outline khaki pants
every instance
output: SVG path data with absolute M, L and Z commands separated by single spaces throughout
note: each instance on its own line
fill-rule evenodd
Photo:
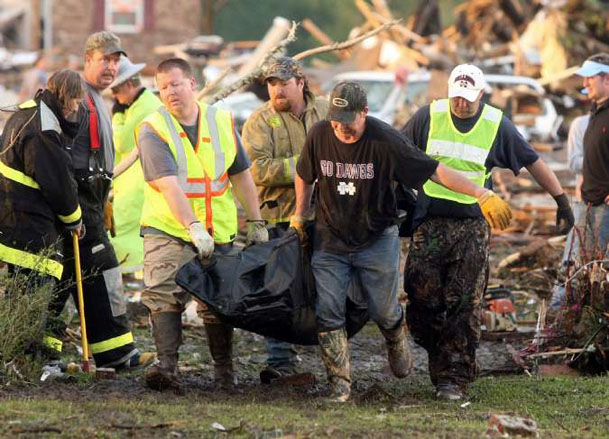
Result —
M 162 235 L 146 234 L 144 238 L 144 279 L 145 289 L 142 294 L 142 302 L 149 310 L 151 314 L 166 312 L 183 312 L 191 296 L 175 283 L 175 278 L 178 271 L 182 266 L 194 258 L 196 254 L 194 247 L 174 238 Z M 197 313 L 207 323 L 217 323 L 217 319 L 203 302 L 198 301 Z

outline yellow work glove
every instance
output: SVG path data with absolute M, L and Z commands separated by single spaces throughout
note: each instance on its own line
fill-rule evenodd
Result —
M 511 209 L 507 203 L 491 190 L 487 190 L 478 200 L 478 203 L 485 218 L 492 228 L 503 230 L 508 227 L 512 214 Z
M 290 219 L 289 227 L 294 229 L 298 235 L 300 241 L 305 243 L 306 239 L 306 234 L 305 229 L 306 221 L 305 217 L 294 215 Z

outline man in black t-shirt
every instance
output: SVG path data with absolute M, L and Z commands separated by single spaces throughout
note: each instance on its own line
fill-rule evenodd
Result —
M 477 372 L 475 354 L 480 335 L 481 300 L 487 284 L 490 229 L 475 199 L 447 191 L 429 182 L 420 189 L 415 216 L 415 229 L 405 269 L 404 286 L 408 297 L 407 318 L 414 340 L 428 351 L 430 377 L 437 389 L 436 396 L 441 399 L 457 400 L 462 398 L 469 382 L 474 380 Z M 401 131 L 420 149 L 473 181 L 490 188 L 490 170 L 494 167 L 509 168 L 517 175 L 524 166 L 542 187 L 552 195 L 558 204 L 557 223 L 560 233 L 567 233 L 574 221 L 568 200 L 554 174 L 523 139 L 514 126 L 499 110 L 481 103 L 486 85 L 482 71 L 473 65 L 464 64 L 453 69 L 449 79 L 449 99 L 438 100 L 420 109 Z
M 583 235 L 581 239 L 583 245 L 579 246 L 590 259 L 603 259 L 609 243 L 609 140 L 607 136 L 607 125 L 609 125 L 609 54 L 602 53 L 590 56 L 576 73 L 583 78 L 583 85 L 587 89 L 589 98 L 594 105 L 584 137 L 583 181 L 581 191 L 582 199 L 586 206 L 586 213 L 578 218 L 577 228 Z
M 357 277 L 367 301 L 370 318 L 377 323 L 387 342 L 389 364 L 394 375 L 405 378 L 412 366 L 403 311 L 397 300 L 399 249 L 395 188 L 398 182 L 410 188 L 421 186 L 428 178 L 439 184 L 480 199 L 482 208 L 496 225 L 502 228 L 508 225 L 511 214 L 508 206 L 498 197 L 427 156 L 397 131 L 379 120 L 368 116 L 366 94 L 358 83 L 341 81 L 332 91 L 327 121 L 319 122 L 311 129 L 297 165 L 296 186 L 296 210 L 290 224 L 304 241 L 304 214 L 310 206 L 313 185 L 316 181 L 316 220 L 312 264 L 317 290 L 316 310 L 318 337 L 322 356 L 332 388 L 332 400 L 345 402 L 350 394 L 349 355 L 345 328 L 346 294 L 348 282 Z

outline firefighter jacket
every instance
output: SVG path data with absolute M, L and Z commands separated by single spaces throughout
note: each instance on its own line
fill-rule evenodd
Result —
M 75 228 L 82 219 L 70 157 L 65 148 L 66 135 L 72 138 L 79 126 L 64 119 L 57 100 L 51 93 L 45 90 L 32 99 L 20 105 L 18 110 L 8 121 L 3 132 L 0 157 L 0 260 L 18 266 L 34 270 L 57 278 L 61 277 L 62 267 L 59 256 L 50 254 L 41 259 L 37 254 L 51 246 L 56 245 L 62 228 Z
M 142 268 L 144 259 L 143 240 L 140 234 L 140 220 L 144 199 L 144 178 L 141 164 L 138 159 L 131 167 L 118 177 L 113 180 L 112 187 L 114 196 L 113 201 L 116 236 L 111 239 L 123 272 L 131 272 Z M 128 108 L 121 112 L 116 112 L 112 119 L 115 154 L 115 164 L 119 163 L 130 154 L 135 146 L 135 130 L 137 126 L 144 118 L 157 110 L 161 105 L 160 100 L 149 90 L 143 88 Z
M 296 162 L 305 143 L 307 133 L 315 123 L 325 118 L 328 107 L 327 101 L 317 98 L 308 91 L 305 96 L 306 104 L 305 111 L 300 119 L 290 112 L 277 112 L 269 100 L 256 110 L 248 119 L 243 128 L 242 140 L 246 151 L 252 162 L 251 172 L 254 181 L 258 188 L 262 216 L 269 224 L 284 223 L 288 222 L 295 209 L 295 199 L 294 178 Z
M 209 106 L 198 102 L 199 110 L 198 122 L 199 126 L 197 145 L 192 145 L 178 121 L 163 107 L 145 119 L 141 124 L 148 124 L 168 146 L 177 164 L 178 172 L 178 183 L 186 196 L 194 214 L 210 233 L 217 244 L 233 242 L 237 233 L 237 212 L 229 181 L 228 170 L 236 158 L 237 148 L 231 113 L 213 106 Z M 142 227 L 151 227 L 188 242 L 190 238 L 186 229 L 174 216 L 162 193 L 149 181 L 144 190 L 145 199 L 141 221 Z

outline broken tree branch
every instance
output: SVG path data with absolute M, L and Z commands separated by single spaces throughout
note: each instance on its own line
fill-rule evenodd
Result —
M 235 70 L 233 66 L 230 66 L 224 70 L 211 82 L 206 84 L 203 88 L 197 95 L 196 99 L 201 100 L 205 96 L 211 93 L 211 91 L 215 89 L 224 79 L 224 78 Z
M 563 350 L 557 351 L 551 351 L 539 353 L 534 353 L 526 356 L 527 358 L 548 357 L 562 355 L 571 355 L 580 353 L 584 351 L 585 350 L 580 348 L 574 349 L 568 348 Z
M 294 59 L 299 60 L 310 56 L 335 50 L 343 50 L 359 43 L 401 22 L 401 20 L 392 20 L 358 37 L 339 43 L 334 43 L 330 45 L 323 46 L 301 52 L 293 57 Z
M 248 84 L 262 73 L 262 67 L 277 53 L 284 49 L 287 45 L 296 40 L 296 30 L 298 26 L 298 23 L 292 21 L 292 25 L 289 31 L 288 36 L 266 54 L 260 63 L 258 67 L 243 77 L 227 87 L 221 90 L 212 97 L 210 104 L 212 104 L 227 97 L 235 91 Z

